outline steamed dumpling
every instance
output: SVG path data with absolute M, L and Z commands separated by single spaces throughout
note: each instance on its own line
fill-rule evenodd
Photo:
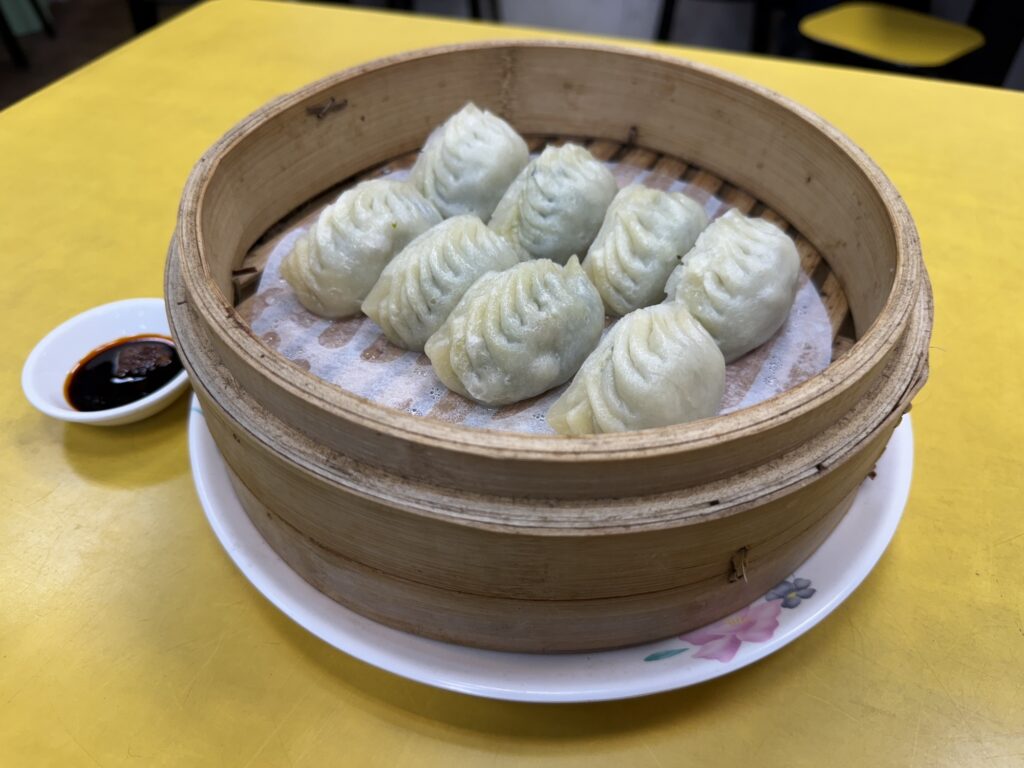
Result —
M 362 311 L 375 321 L 393 343 L 406 349 L 421 351 L 429 336 L 438 329 L 469 287 L 483 274 L 512 267 L 519 262 L 518 254 L 506 241 L 489 229 L 476 216 L 462 215 L 447 220 L 417 237 L 388 264 L 362 305 Z
M 691 249 L 700 233 L 709 223 L 703 206 L 681 193 L 657 190 L 638 185 L 631 185 L 619 191 L 609 207 L 603 223 L 582 265 L 601 295 L 608 313 L 612 315 L 625 315 L 638 308 L 657 303 L 662 300 L 667 279 L 682 257 Z
M 490 112 L 469 103 L 431 134 L 411 173 L 411 180 L 445 218 L 463 214 L 472 214 L 485 220 L 489 218 L 504 192 L 529 161 L 529 151 L 526 143 L 507 122 Z
M 617 191 L 617 185 L 610 171 L 584 148 L 574 144 L 566 144 L 560 147 L 549 146 L 522 171 L 502 197 L 489 223 L 490 227 L 531 258 L 545 258 L 564 265 L 571 255 L 584 254 L 600 228 L 607 209 Z
M 282 263 L 281 273 L 294 290 L 303 306 L 315 314 L 328 318 L 340 318 L 358 313 L 361 303 L 393 256 L 418 235 L 440 222 L 441 218 L 435 207 L 409 183 L 379 179 L 364 182 L 344 192 L 336 201 L 321 212 L 316 222 L 297 241 Z
M 527 260 L 505 271 L 485 274 L 469 289 L 441 327 L 426 343 L 426 352 L 438 377 L 449 389 L 485 405 L 505 405 L 535 396 L 570 379 L 599 340 L 604 320 L 601 298 L 582 270 L 576 257 L 572 257 L 564 268 L 549 260 Z
M 745 217 L 734 208 L 709 225 L 698 238 L 694 247 L 671 275 L 666 286 L 667 300 L 681 302 L 709 332 L 719 346 L 728 363 L 766 342 L 784 323 L 795 299 L 800 269 L 800 260 L 793 240 L 781 230 L 764 219 Z
M 585 362 L 570 386 L 548 411 L 547 420 L 556 432 L 567 435 L 577 435 L 629 431 L 672 425 L 715 415 L 719 410 L 724 390 L 725 366 L 723 356 L 708 333 L 682 305 L 667 303 L 637 310 L 627 315 L 613 327 Z

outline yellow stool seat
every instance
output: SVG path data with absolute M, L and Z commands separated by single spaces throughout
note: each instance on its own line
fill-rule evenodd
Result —
M 799 32 L 811 40 L 895 65 L 907 67 L 938 67 L 949 63 L 984 45 L 986 39 L 979 31 L 969 26 L 881 3 L 863 2 L 848 2 L 805 16 L 799 23 Z

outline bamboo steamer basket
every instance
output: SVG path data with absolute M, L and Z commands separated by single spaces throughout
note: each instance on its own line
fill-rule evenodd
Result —
M 581 651 L 648 641 L 702 625 L 738 609 L 791 573 L 836 526 L 926 377 L 932 303 L 916 232 L 901 198 L 877 167 L 851 142 L 819 118 L 768 90 L 675 58 L 599 46 L 542 42 L 500 42 L 441 48 L 394 57 L 339 73 L 277 100 L 243 121 L 202 157 L 187 183 L 166 270 L 166 295 L 173 334 L 244 508 L 269 543 L 298 573 L 335 600 L 386 624 L 423 635 L 480 647 L 521 651 Z M 696 423 L 616 435 L 572 439 L 472 429 L 390 409 L 325 383 L 277 353 L 254 334 L 234 306 L 252 280 L 254 247 L 282 219 L 343 181 L 419 148 L 430 131 L 469 99 L 500 113 L 525 135 L 583 137 L 644 154 L 653 162 L 682 160 L 724 180 L 815 246 L 833 276 L 854 339 L 823 373 L 759 405 Z

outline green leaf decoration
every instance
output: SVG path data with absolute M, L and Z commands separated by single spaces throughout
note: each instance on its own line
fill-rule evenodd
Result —
M 654 652 L 644 658 L 645 663 L 646 662 L 656 661 L 675 656 L 689 650 L 686 648 L 678 648 L 676 649 L 671 649 Z

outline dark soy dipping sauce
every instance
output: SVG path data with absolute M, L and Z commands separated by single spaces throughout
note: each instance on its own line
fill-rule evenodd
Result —
M 67 378 L 65 384 L 65 398 L 72 407 L 80 411 L 96 411 L 109 409 L 132 403 L 162 388 L 183 369 L 172 339 L 160 335 L 146 334 L 116 340 L 94 350 L 76 365 Z

